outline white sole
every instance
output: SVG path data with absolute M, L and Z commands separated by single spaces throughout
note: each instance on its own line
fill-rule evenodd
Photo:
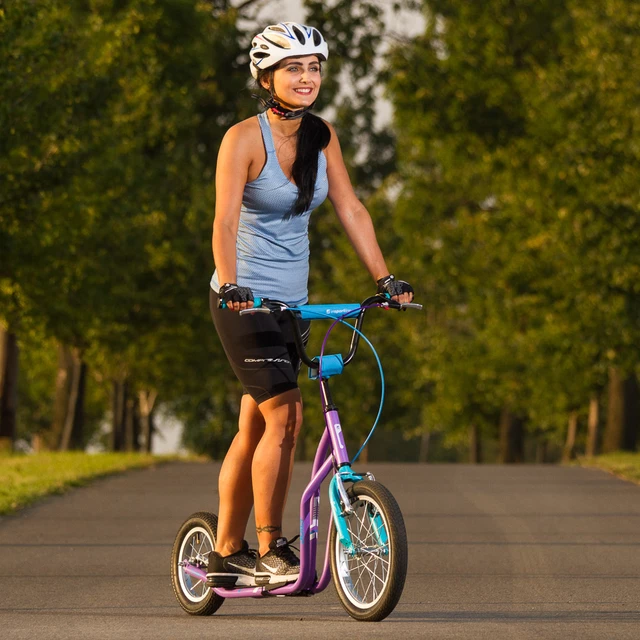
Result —
M 255 573 L 255 581 L 258 586 L 266 584 L 284 583 L 288 583 L 297 581 L 299 577 L 299 574 L 277 575 L 266 572 L 264 573 Z

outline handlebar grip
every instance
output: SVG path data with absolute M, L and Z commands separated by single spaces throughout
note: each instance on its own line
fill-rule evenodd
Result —
M 253 298 L 254 307 L 252 308 L 261 308 L 262 306 L 262 298 L 256 296 L 256 297 Z M 227 305 L 225 301 L 221 298 L 220 297 L 219 308 L 223 309 L 227 309 Z

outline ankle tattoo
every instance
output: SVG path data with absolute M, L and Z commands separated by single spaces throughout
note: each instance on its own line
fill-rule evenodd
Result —
M 281 531 L 281 526 L 279 525 L 267 525 L 263 526 L 258 526 L 256 527 L 256 531 L 257 533 L 261 533 L 265 532 L 272 533 L 279 531 Z

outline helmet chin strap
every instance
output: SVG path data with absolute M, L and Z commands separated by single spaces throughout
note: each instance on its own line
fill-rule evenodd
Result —
M 293 120 L 301 118 L 304 114 L 314 106 L 315 102 L 308 106 L 300 109 L 290 109 L 289 106 L 293 106 L 279 98 L 276 93 L 273 84 L 273 76 L 271 76 L 269 89 L 270 97 L 266 100 L 260 96 L 252 94 L 253 97 L 259 100 L 262 106 L 266 109 L 270 109 L 275 115 L 288 120 Z

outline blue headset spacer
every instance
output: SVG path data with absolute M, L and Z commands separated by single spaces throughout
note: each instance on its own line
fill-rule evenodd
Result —
M 321 362 L 321 373 L 323 379 L 333 376 L 341 374 L 344 368 L 343 359 L 341 354 L 331 354 L 327 355 L 323 355 Z M 309 368 L 308 373 L 310 379 L 314 380 L 318 380 L 318 369 L 313 369 Z M 320 358 L 316 357 L 312 359 L 317 362 Z

